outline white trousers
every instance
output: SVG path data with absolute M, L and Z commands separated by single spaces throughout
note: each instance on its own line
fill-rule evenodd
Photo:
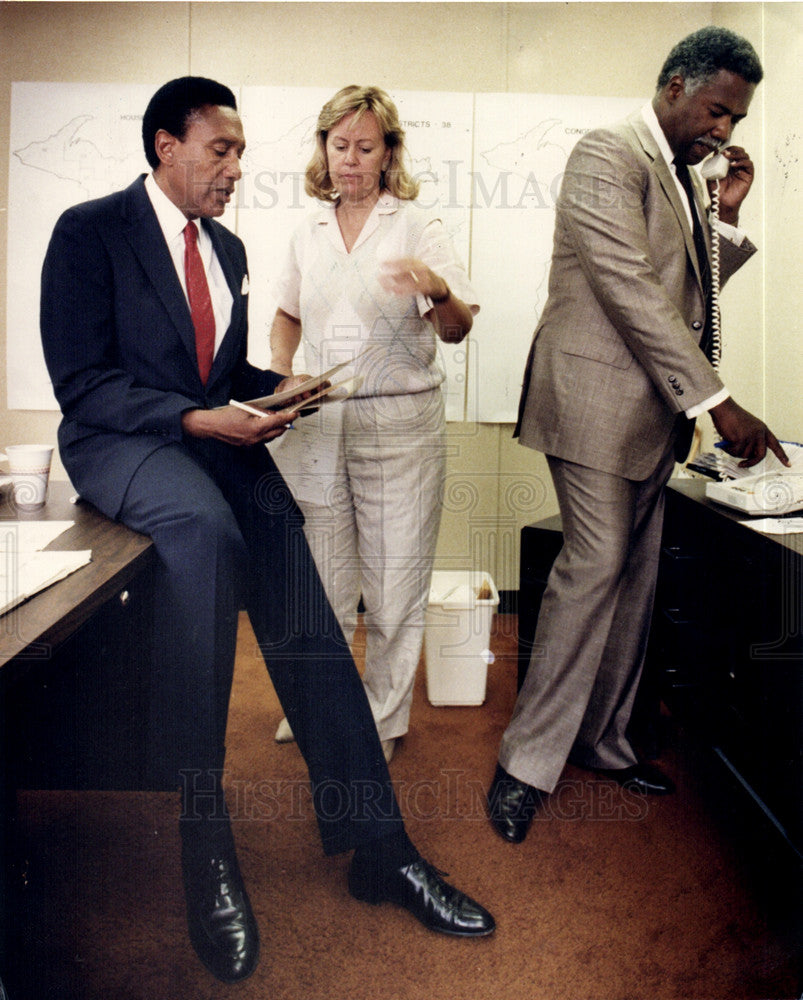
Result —
M 415 394 L 354 399 L 323 408 L 313 417 L 329 451 L 321 504 L 297 497 L 305 517 L 305 533 L 329 599 L 350 644 L 354 634 L 359 600 L 362 595 L 366 633 L 364 685 L 381 740 L 398 737 L 407 732 L 416 670 L 421 652 L 424 622 L 441 514 L 445 466 L 445 424 L 442 394 L 438 389 Z

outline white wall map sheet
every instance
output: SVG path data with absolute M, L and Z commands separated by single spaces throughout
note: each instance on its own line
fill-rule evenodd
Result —
M 39 334 L 39 292 L 41 268 L 51 233 L 60 214 L 73 204 L 105 195 L 130 184 L 147 167 L 142 150 L 141 116 L 155 88 L 147 85 L 16 83 L 12 84 L 10 139 L 7 290 L 7 364 L 9 409 L 58 409 L 44 363 Z
M 472 235 L 471 274 L 482 305 L 472 335 L 478 357 L 475 367 L 481 377 L 470 382 L 466 419 L 494 423 L 515 420 L 523 371 L 535 326 L 546 300 L 556 202 L 567 158 L 578 138 L 592 128 L 622 119 L 644 102 L 640 100 L 530 94 L 477 94 L 474 125 L 475 155 L 472 198 Z

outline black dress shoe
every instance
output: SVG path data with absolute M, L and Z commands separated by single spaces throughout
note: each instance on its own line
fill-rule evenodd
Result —
M 241 877 L 233 844 L 215 845 L 214 838 L 205 852 L 198 844 L 183 844 L 182 864 L 189 934 L 193 946 L 201 961 L 216 978 L 225 983 L 235 983 L 248 977 L 256 968 L 259 952 L 259 939 L 257 927 Z
M 446 882 L 439 871 L 422 857 L 382 878 L 375 878 L 353 862 L 349 872 L 349 890 L 352 896 L 360 901 L 373 903 L 392 902 L 405 908 L 429 929 L 454 936 L 477 937 L 490 935 L 495 929 L 495 922 L 491 914 L 475 901 Z
M 519 843 L 524 840 L 536 810 L 545 800 L 548 795 L 510 775 L 498 764 L 488 795 L 488 813 L 493 826 L 501 837 L 511 843 Z
M 672 794 L 675 790 L 675 784 L 655 766 L 647 763 L 639 763 L 623 769 L 606 770 L 598 769 L 597 773 L 606 778 L 613 780 L 627 790 L 642 794 L 661 795 Z

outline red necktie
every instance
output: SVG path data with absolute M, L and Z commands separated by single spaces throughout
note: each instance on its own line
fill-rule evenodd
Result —
M 185 239 L 185 278 L 192 319 L 195 330 L 197 359 L 201 380 L 206 385 L 214 356 L 215 334 L 215 321 L 209 289 L 202 261 L 197 244 L 198 233 L 195 223 L 190 221 L 183 231 Z

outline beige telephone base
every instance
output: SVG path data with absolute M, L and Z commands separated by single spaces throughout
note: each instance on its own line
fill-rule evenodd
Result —
M 774 454 L 769 453 L 750 473 L 725 482 L 710 482 L 706 484 L 706 495 L 711 499 L 751 515 L 773 516 L 777 517 L 803 509 L 803 446 L 795 442 L 783 441 L 783 445 L 791 464 L 790 468 L 784 467 Z
M 790 472 L 784 474 L 778 473 L 767 473 L 756 476 L 751 476 L 724 483 L 706 483 L 706 495 L 711 499 L 751 515 L 779 516 L 797 511 L 803 510 L 803 472 Z

